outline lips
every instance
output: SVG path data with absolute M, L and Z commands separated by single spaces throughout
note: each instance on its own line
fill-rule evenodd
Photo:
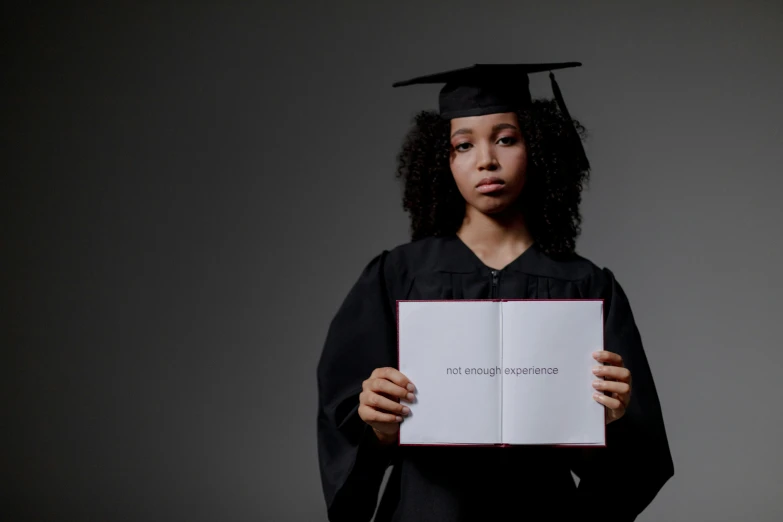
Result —
M 485 194 L 497 191 L 503 188 L 505 183 L 502 179 L 495 177 L 490 177 L 482 179 L 476 186 L 476 189 L 481 193 Z
M 477 187 L 480 187 L 485 185 L 504 184 L 504 182 L 502 179 L 495 177 L 489 177 L 483 179 L 478 183 Z

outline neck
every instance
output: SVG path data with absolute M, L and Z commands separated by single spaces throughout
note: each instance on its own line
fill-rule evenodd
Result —
M 462 224 L 457 232 L 458 237 L 473 250 L 491 266 L 503 266 L 529 248 L 533 243 L 533 239 L 525 223 L 524 217 L 521 212 L 516 212 L 507 214 L 487 215 L 468 205 Z

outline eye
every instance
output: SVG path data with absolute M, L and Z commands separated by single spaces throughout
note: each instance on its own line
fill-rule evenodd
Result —
M 471 145 L 471 144 L 467 142 L 464 142 L 459 144 L 454 147 L 456 151 L 461 152 L 463 152 L 467 150 Z M 466 148 L 461 148 L 461 147 L 465 147 Z
M 503 142 L 504 145 L 511 145 L 515 144 L 517 141 L 516 137 L 510 136 L 505 136 L 507 137 L 503 137 L 498 140 L 499 142 Z M 503 141 L 506 140 L 505 142 Z

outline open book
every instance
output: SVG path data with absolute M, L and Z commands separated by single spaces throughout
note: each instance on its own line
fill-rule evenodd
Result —
M 412 403 L 402 402 L 412 410 L 400 426 L 399 445 L 521 445 L 526 444 L 588 446 L 605 446 L 605 407 L 593 400 L 593 368 L 599 364 L 591 354 L 603 348 L 603 300 L 481 300 L 401 301 L 397 303 L 399 368 L 416 386 L 416 399 Z

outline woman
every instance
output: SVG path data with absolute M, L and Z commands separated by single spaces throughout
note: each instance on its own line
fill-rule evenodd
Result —
M 331 323 L 317 370 L 319 392 L 318 442 L 321 476 L 330 520 L 370 520 L 375 511 L 385 469 L 394 466 L 375 515 L 375 521 L 550 520 L 577 517 L 581 520 L 634 520 L 674 473 L 657 392 L 628 300 L 611 271 L 575 254 L 575 242 L 580 230 L 579 202 L 589 169 L 578 131 L 583 128 L 571 119 L 550 71 L 556 101 L 532 101 L 527 74 L 578 65 L 579 63 L 529 65 L 479 65 L 394 84 L 445 83 L 439 95 L 439 112 L 420 111 L 400 153 L 398 174 L 405 184 L 403 205 L 411 218 L 412 241 L 381 253 L 367 265 Z M 414 399 L 416 386 L 397 370 L 396 300 L 483 299 L 492 298 L 565 299 L 604 298 L 605 346 L 594 354 L 598 379 L 594 399 L 606 407 L 607 447 L 590 449 L 520 446 L 501 449 L 481 447 L 400 447 L 396 442 L 400 425 L 409 411 L 404 402 Z M 570 471 L 580 478 L 577 487 Z

